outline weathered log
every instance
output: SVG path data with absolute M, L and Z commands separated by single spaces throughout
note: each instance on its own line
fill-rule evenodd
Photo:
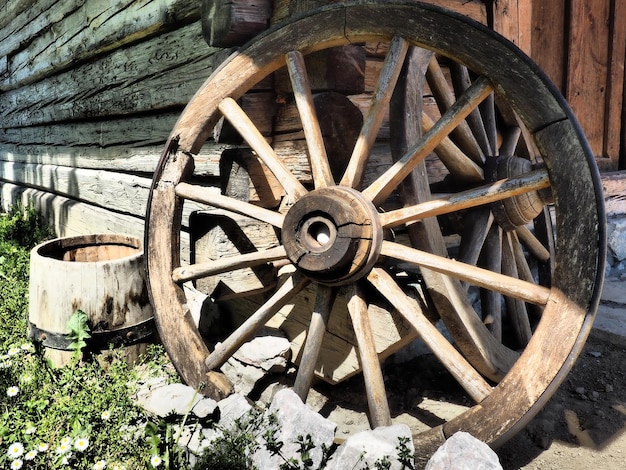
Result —
M 60 4 L 51 0 L 39 0 L 43 13 L 28 23 L 15 38 L 15 43 L 11 37 L 11 50 L 8 61 L 8 73 L 0 82 L 0 90 L 6 91 L 25 84 L 32 83 L 75 64 L 92 58 L 112 50 L 141 40 L 167 30 L 176 28 L 199 19 L 200 9 L 196 0 L 176 0 L 168 2 L 150 2 L 131 0 L 122 0 L 113 4 L 106 0 L 91 2 L 81 1 L 77 8 L 73 3 L 64 2 Z M 32 60 L 33 57 L 45 57 L 45 60 Z M 19 49 L 24 44 L 28 44 L 27 48 Z
M 248 0 L 201 0 L 201 13 L 203 36 L 208 45 L 214 47 L 233 47 L 242 45 L 268 27 L 272 11 L 272 0 L 256 0 L 252 2 Z
M 14 90 L 3 93 L 0 97 L 0 112 L 3 116 L 0 126 L 4 128 L 32 125 L 97 117 L 118 116 L 161 109 L 170 111 L 176 107 L 182 108 L 205 79 L 210 70 L 226 56 L 221 50 L 196 46 L 201 39 L 200 24 L 194 23 L 174 31 L 129 47 L 118 49 L 93 61 L 77 65 L 66 71 Z

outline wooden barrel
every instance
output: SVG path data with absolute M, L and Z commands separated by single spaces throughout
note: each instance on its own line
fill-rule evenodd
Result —
M 131 365 L 145 349 L 155 332 L 152 308 L 148 296 L 144 273 L 143 248 L 140 239 L 120 234 L 104 234 L 61 238 L 39 244 L 31 252 L 30 261 L 29 316 L 29 337 L 41 341 L 46 348 L 46 354 L 56 366 L 63 366 L 69 361 L 73 353 L 69 347 L 70 343 L 68 322 L 77 309 L 87 314 L 91 337 L 87 342 L 87 351 L 97 353 L 99 362 L 104 363 L 113 356 L 112 349 L 124 346 L 124 356 Z

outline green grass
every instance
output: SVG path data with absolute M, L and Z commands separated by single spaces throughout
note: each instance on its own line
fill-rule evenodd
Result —
M 160 460 L 159 468 L 183 468 L 182 455 L 179 448 L 165 439 L 172 424 L 151 420 L 130 399 L 133 384 L 137 382 L 137 370 L 148 371 L 160 375 L 164 374 L 165 354 L 160 346 L 152 346 L 143 360 L 143 367 L 131 369 L 123 360 L 116 361 L 105 371 L 94 361 L 77 360 L 64 368 L 55 368 L 45 359 L 41 345 L 27 341 L 28 275 L 30 250 L 39 242 L 51 235 L 32 209 L 15 208 L 0 216 L 0 468 L 48 469 L 65 468 L 81 469 L 104 468 L 149 469 Z
M 118 350 L 120 357 L 105 370 L 94 360 L 76 355 L 70 364 L 61 368 L 54 368 L 45 357 L 42 344 L 29 342 L 27 336 L 29 253 L 36 244 L 52 236 L 33 209 L 15 208 L 0 217 L 0 468 L 52 470 L 57 469 L 119 469 L 135 470 L 160 468 L 182 470 L 191 468 L 185 453 L 177 441 L 176 425 L 191 424 L 191 418 L 157 420 L 147 415 L 131 399 L 140 379 L 166 375 L 172 381 L 178 381 L 161 345 L 151 345 L 138 366 L 130 368 L 122 358 L 124 351 Z M 287 470 L 313 469 L 309 453 L 313 445 L 309 436 L 297 436 L 300 449 L 299 458 L 284 458 L 281 453 L 283 443 L 274 439 L 277 429 L 276 416 L 263 414 L 256 410 L 240 420 L 233 429 L 222 430 L 224 434 L 212 442 L 198 459 L 194 469 L 241 470 L 252 468 L 251 456 L 261 444 L 284 460 L 280 468 Z M 412 469 L 412 458 L 405 443 L 399 442 L 398 459 L 403 468 Z M 375 469 L 388 469 L 392 463 L 387 458 L 376 461 Z M 73 329 L 85 330 L 84 322 L 77 321 Z M 323 449 L 326 460 L 330 449 Z M 78 339 L 86 337 L 79 330 Z

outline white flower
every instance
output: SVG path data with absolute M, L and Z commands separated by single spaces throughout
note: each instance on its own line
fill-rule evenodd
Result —
M 100 460 L 96 462 L 93 467 L 94 470 L 104 470 L 106 467 L 106 461 L 104 460 Z
M 21 350 L 26 351 L 30 351 L 34 350 L 33 344 L 31 343 L 23 343 L 20 347 Z
M 87 438 L 77 438 L 75 442 L 74 443 L 75 448 L 80 451 L 82 451 L 86 450 L 89 445 L 89 442 Z
M 25 430 L 25 434 L 28 435 L 30 435 L 36 433 L 37 429 L 36 427 L 31 425 Z
M 20 348 L 15 347 L 11 347 L 8 352 L 8 356 L 14 356 L 20 353 Z
M 12 386 L 7 389 L 6 393 L 8 397 L 15 397 L 19 392 L 19 387 L 16 386 Z
M 61 439 L 61 444 L 66 446 L 70 446 L 72 443 L 72 438 L 68 436 L 66 436 Z
M 56 453 L 59 454 L 65 454 L 71 450 L 71 446 L 62 442 L 56 449 Z
M 162 463 L 162 461 L 161 457 L 157 455 L 153 455 L 150 459 L 150 464 L 154 467 L 156 468 L 157 467 Z
M 21 457 L 24 452 L 24 448 L 22 444 L 19 442 L 15 442 L 9 446 L 7 453 L 9 457 L 9 458 L 14 459 Z
M 10 468 L 13 469 L 18 470 L 16 469 L 21 469 L 23 465 L 23 461 L 20 459 L 16 459 L 11 462 Z
M 37 455 L 37 450 L 33 449 L 34 450 L 30 450 L 25 456 L 24 459 L 28 461 L 33 460 L 34 460 Z
M 111 412 L 108 410 L 104 410 L 101 415 L 101 419 L 106 420 L 108 420 L 111 416 Z
M 12 361 L 10 360 L 6 359 L 1 362 L 0 363 L 0 369 L 7 369 L 11 367 L 12 365 Z
M 33 381 L 33 377 L 31 375 L 27 374 L 24 375 L 20 377 L 22 378 L 20 378 L 23 383 L 30 383 Z
M 63 457 L 61 461 L 62 465 L 69 465 L 69 457 L 70 456 L 67 455 L 63 456 Z
M 39 445 L 38 443 L 37 450 L 40 452 L 45 452 L 48 450 L 49 446 L 47 443 L 40 443 Z

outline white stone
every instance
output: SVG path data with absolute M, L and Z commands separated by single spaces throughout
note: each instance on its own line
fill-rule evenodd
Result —
M 291 351 L 290 346 L 290 342 L 281 332 L 263 330 L 259 335 L 242 345 L 232 356 L 244 364 L 255 366 L 260 368 L 267 372 L 281 372 L 285 370 Z
M 620 261 L 625 260 L 626 258 L 626 218 L 615 218 L 609 223 L 607 228 L 608 234 L 608 246 L 614 256 Z
M 253 457 L 253 463 L 257 468 L 267 470 L 279 469 L 281 464 L 285 463 L 283 459 L 289 459 L 293 458 L 300 462 L 299 446 L 297 440 L 300 436 L 304 438 L 310 434 L 314 448 L 310 450 L 310 456 L 313 461 L 313 468 L 319 468 L 323 455 L 322 446 L 330 447 L 334 440 L 336 425 L 307 407 L 291 389 L 285 389 L 277 392 L 267 412 L 275 415 L 278 421 L 276 440 L 283 443 L 281 451 L 282 458 L 277 455 L 272 456 L 265 446 L 263 441 Z
M 465 432 L 457 432 L 450 437 L 435 453 L 426 465 L 425 470 L 503 470 L 497 455 L 489 446 Z
M 398 459 L 398 448 L 402 437 L 406 439 L 406 446 L 409 450 L 412 464 L 412 457 L 415 451 L 410 428 L 404 424 L 399 424 L 360 432 L 349 437 L 336 451 L 327 466 L 327 470 L 339 470 L 357 468 L 376 468 L 376 463 L 386 458 L 390 461 L 390 470 L 400 470 L 406 468 Z
M 176 414 L 182 416 L 191 410 L 199 401 L 203 399 L 202 395 L 196 393 L 193 388 L 183 384 L 175 383 L 152 389 L 149 393 L 138 398 L 140 405 L 148 412 L 160 417 L 165 417 L 171 414 Z
M 252 406 L 248 400 L 243 396 L 238 394 L 233 394 L 218 402 L 218 407 L 220 411 L 220 418 L 218 424 L 222 429 L 231 429 L 234 427 L 235 421 L 243 418 L 243 417 L 251 412 Z

